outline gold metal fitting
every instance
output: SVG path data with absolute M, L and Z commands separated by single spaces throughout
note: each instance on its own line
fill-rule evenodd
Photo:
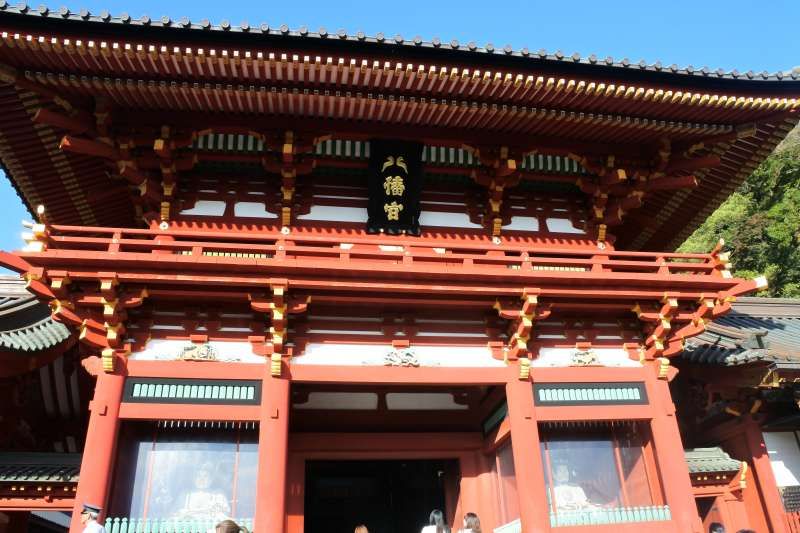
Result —
M 280 377 L 282 372 L 282 367 L 281 354 L 276 352 L 275 352 L 271 354 L 270 361 L 270 372 L 273 377 Z

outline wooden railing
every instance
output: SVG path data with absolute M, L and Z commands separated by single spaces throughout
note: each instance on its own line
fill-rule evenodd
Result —
M 214 531 L 214 527 L 219 520 L 192 520 L 170 519 L 148 519 L 121 517 L 110 517 L 105 520 L 105 528 L 108 533 L 206 533 L 210 531 Z M 240 525 L 252 530 L 252 520 L 248 519 L 235 520 Z
M 435 270 L 442 267 L 479 268 L 483 270 L 505 270 L 666 275 L 711 276 L 720 277 L 724 266 L 717 256 L 709 254 L 666 253 L 617 251 L 593 247 L 559 248 L 513 242 L 497 245 L 489 241 L 470 242 L 381 236 L 328 234 L 293 234 L 250 232 L 212 232 L 197 230 L 159 230 L 63 226 L 51 226 L 43 240 L 46 250 L 70 251 L 83 259 L 98 252 L 115 254 L 116 258 L 122 259 L 119 254 L 160 254 L 186 256 L 189 263 L 209 262 L 263 265 L 264 261 L 277 260 L 310 261 L 319 266 L 346 263 L 350 267 L 389 265 Z
M 599 525 L 644 522 L 667 521 L 672 519 L 668 504 L 663 506 L 621 507 L 591 510 L 561 511 L 550 513 L 550 527 L 586 525 Z

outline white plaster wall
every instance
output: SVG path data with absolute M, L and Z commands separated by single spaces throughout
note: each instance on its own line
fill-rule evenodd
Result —
M 292 365 L 331 365 L 354 366 L 384 366 L 384 356 L 392 350 L 391 345 L 377 344 L 352 344 L 310 343 L 306 346 L 305 353 L 292 359 Z M 413 346 L 412 350 L 415 354 L 421 366 L 458 367 L 501 367 L 505 366 L 504 362 L 494 359 L 488 347 L 438 346 Z
M 572 356 L 575 352 L 575 348 L 543 348 L 539 350 L 539 356 L 531 362 L 532 367 L 565 367 L 572 366 L 571 362 Z M 619 348 L 592 348 L 598 359 L 598 365 L 612 367 L 640 367 L 641 363 L 630 358 L 626 350 Z
M 155 339 L 148 342 L 143 350 L 133 352 L 130 357 L 133 360 L 155 361 L 159 360 L 166 361 L 177 360 L 184 347 L 192 344 L 187 340 Z M 265 364 L 265 358 L 254 354 L 250 343 L 243 341 L 212 341 L 208 343 L 216 352 L 217 361 Z
M 185 209 L 180 212 L 180 214 L 185 215 L 208 216 L 222 216 L 224 213 L 226 205 L 224 201 L 214 200 L 198 200 L 192 209 Z
M 777 485 L 781 487 L 796 486 L 800 485 L 800 449 L 794 432 L 764 432 L 763 436 Z

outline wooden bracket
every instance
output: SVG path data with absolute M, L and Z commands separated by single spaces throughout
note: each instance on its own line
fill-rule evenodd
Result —
M 249 295 L 251 307 L 254 311 L 268 314 L 270 319 L 269 335 L 265 338 L 251 338 L 252 341 L 268 342 L 263 351 L 256 346 L 253 347 L 257 352 L 270 357 L 270 372 L 273 377 L 280 377 L 282 373 L 282 359 L 286 350 L 285 346 L 288 329 L 288 315 L 304 313 L 311 300 L 310 296 L 295 295 L 289 296 L 288 291 L 288 281 L 284 279 L 270 279 L 270 285 L 271 297 Z
M 599 241 L 603 242 L 608 227 L 621 224 L 625 215 L 631 211 L 642 206 L 646 195 L 651 191 L 672 190 L 697 187 L 696 176 L 685 173 L 719 164 L 719 158 L 701 158 L 687 159 L 676 154 L 670 139 L 662 137 L 650 161 L 624 161 L 612 154 L 602 157 L 591 157 L 570 152 L 567 156 L 577 162 L 593 176 L 578 179 L 576 185 L 589 196 L 591 218 L 588 222 L 590 226 L 597 229 Z
M 517 185 L 521 178 L 518 161 L 525 154 L 513 155 L 507 146 L 478 148 L 465 146 L 479 161 L 483 167 L 472 172 L 471 176 L 475 182 L 487 188 L 486 204 L 483 216 L 483 223 L 490 231 L 493 237 L 500 236 L 505 217 L 503 206 L 506 190 Z
M 296 215 L 294 208 L 296 202 L 297 182 L 297 177 L 311 172 L 316 165 L 316 160 L 313 154 L 314 146 L 328 137 L 316 137 L 309 139 L 300 138 L 292 131 L 288 130 L 277 136 L 261 135 L 265 145 L 275 153 L 262 158 L 262 166 L 266 172 L 280 175 L 281 179 L 279 208 L 281 225 L 285 227 L 291 226 Z
M 538 300 L 540 290 L 536 288 L 525 288 L 520 298 L 523 303 L 519 304 L 508 302 L 495 301 L 494 307 L 500 317 L 511 321 L 509 327 L 509 341 L 503 351 L 505 360 L 519 360 L 521 365 L 527 364 L 521 359 L 526 359 L 528 365 L 531 349 L 529 342 L 535 322 L 547 318 L 550 314 L 549 306 L 541 307 Z M 528 371 L 520 366 L 520 379 L 528 379 L 522 375 L 527 375 Z

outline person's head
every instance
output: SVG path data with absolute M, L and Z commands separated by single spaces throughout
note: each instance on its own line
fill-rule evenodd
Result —
M 369 533 L 369 532 L 366 526 L 362 524 L 355 527 L 354 533 Z
M 481 530 L 480 521 L 477 515 L 473 512 L 469 512 L 464 515 L 464 529 L 469 529 L 473 533 L 482 533 Z
M 723 525 L 721 523 L 715 522 L 709 526 L 709 533 L 725 533 L 725 529 Z
M 444 515 L 442 511 L 438 509 L 435 509 L 431 511 L 429 518 L 429 525 L 436 526 L 436 533 L 449 533 L 449 529 L 446 523 Z
M 232 520 L 225 520 L 216 524 L 215 533 L 249 533 L 247 528 L 240 526 Z
M 82 511 L 80 515 L 80 520 L 82 524 L 86 524 L 88 522 L 93 520 L 97 520 L 101 509 L 95 506 L 84 504 Z
M 80 518 L 81 524 L 86 524 L 88 521 L 97 519 L 97 515 L 96 515 L 85 510 L 81 512 Z

